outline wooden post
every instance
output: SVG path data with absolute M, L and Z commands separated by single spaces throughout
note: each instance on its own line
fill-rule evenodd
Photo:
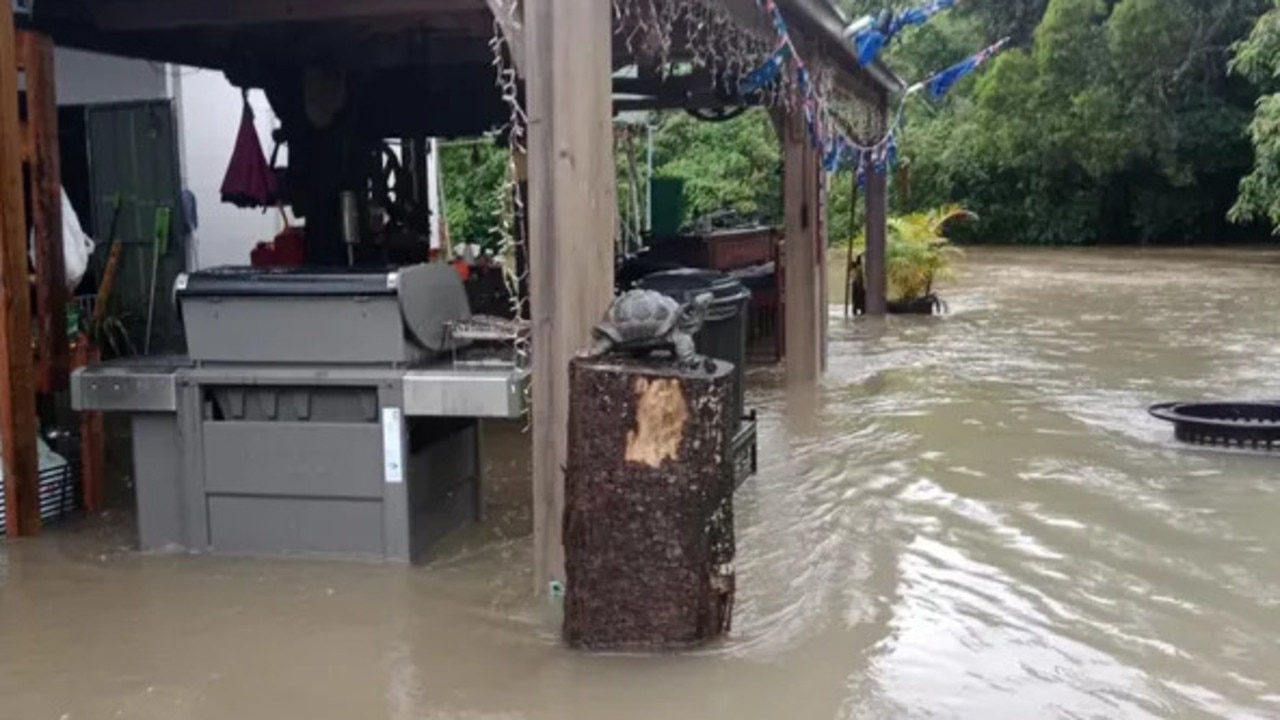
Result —
M 848 233 L 845 281 L 845 302 L 844 313 L 847 319 L 853 312 L 855 300 L 853 290 L 854 274 L 855 270 L 856 238 L 858 231 L 856 212 L 859 193 L 859 185 L 856 171 L 850 171 L 850 212 Z
M 821 260 L 818 246 L 821 234 L 818 219 L 820 211 L 819 174 L 822 170 L 818 153 L 809 143 L 803 117 L 798 111 L 780 115 L 775 118 L 784 157 L 784 176 L 783 180 L 785 225 L 784 274 L 785 375 L 788 385 L 816 383 L 821 371 L 819 316 L 825 321 L 824 304 L 819 296 L 822 284 L 818 276 Z
M 33 151 L 30 163 L 32 222 L 34 234 L 36 282 L 36 348 L 40 361 L 39 391 L 46 393 L 66 390 L 69 374 L 69 351 L 66 320 L 68 299 L 62 241 L 61 183 L 53 44 L 47 35 L 21 30 L 18 34 L 19 64 L 25 69 L 27 105 L 26 139 Z
M 36 412 L 30 316 L 29 284 L 21 160 L 22 142 L 18 108 L 18 77 L 15 54 L 16 44 L 12 13 L 0 11 L 0 442 L 2 446 L 6 509 L 6 529 L 9 537 L 39 534 L 40 526 Z
M 615 176 L 612 146 L 612 9 L 610 3 L 575 0 L 544 0 L 526 5 L 524 21 L 529 129 L 528 149 L 529 179 L 530 287 L 533 359 L 532 416 L 535 580 L 539 592 L 547 592 L 550 581 L 564 581 L 562 529 L 569 401 L 568 364 L 576 352 L 589 344 L 591 327 L 602 318 L 613 295 L 613 254 L 615 230 Z
M 98 512 L 104 507 L 105 481 L 105 434 L 103 413 L 94 411 L 81 412 L 80 425 L 81 476 L 82 493 L 85 511 Z M 84 367 L 100 362 L 100 352 L 83 336 L 77 343 L 73 357 L 74 367 Z
M 866 249 L 863 267 L 866 289 L 866 316 L 883 316 L 887 314 L 887 290 L 886 257 L 888 200 L 887 191 L 887 176 L 870 168 L 866 174 L 866 200 L 867 204 L 866 219 Z
M 818 298 L 817 303 L 819 374 L 825 374 L 828 365 L 829 299 L 828 272 L 828 216 L 829 212 L 828 175 L 823 166 L 821 152 L 814 151 L 813 158 L 815 195 L 818 199 L 818 209 L 815 225 L 815 250 L 817 257 Z

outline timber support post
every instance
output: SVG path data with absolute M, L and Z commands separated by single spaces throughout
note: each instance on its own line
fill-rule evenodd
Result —
M 823 331 L 820 324 L 826 321 L 825 298 L 820 297 L 824 284 L 819 276 L 823 266 L 822 227 L 819 217 L 823 211 L 820 189 L 822 168 L 818 151 L 810 145 L 803 116 L 797 111 L 790 112 L 779 110 L 775 112 L 775 127 L 778 131 L 784 162 L 783 180 L 784 206 L 784 287 L 785 378 L 788 385 L 816 383 L 821 373 Z
M 9 537 L 39 534 L 40 516 L 35 391 L 30 312 L 29 283 L 22 169 L 24 144 L 20 124 L 18 101 L 19 92 L 15 32 L 12 12 L 0 12 L 0 442 L 2 446 L 6 515 L 6 532 Z
M 854 276 L 856 271 L 860 271 L 861 265 L 856 262 L 856 238 L 858 234 L 857 209 L 859 197 L 859 183 L 857 171 L 850 173 L 850 208 L 844 288 L 844 314 L 847 319 L 858 310 L 862 308 L 863 303 L 862 299 L 856 296 L 854 288 L 855 281 L 862 282 Z M 859 291 L 863 290 L 859 284 Z
M 818 348 L 819 376 L 825 374 L 828 367 L 829 334 L 829 306 L 828 245 L 829 235 L 828 230 L 829 200 L 828 175 L 823 165 L 821 152 L 814 151 L 812 158 L 814 174 L 814 193 L 818 199 L 815 226 L 814 246 L 817 257 L 816 267 L 818 294 L 816 309 L 818 329 Z
M 602 318 L 612 298 L 614 281 L 615 185 L 612 139 L 612 8 L 609 3 L 574 0 L 543 0 L 526 5 L 523 19 L 529 125 L 528 148 L 529 198 L 529 260 L 533 366 L 532 389 L 532 429 L 535 580 L 539 594 L 547 592 L 551 583 L 564 581 L 564 553 L 562 529 L 570 393 L 568 367 L 575 353 L 589 344 L 591 327 Z
M 866 221 L 865 250 L 862 268 L 866 296 L 865 305 L 865 315 L 875 317 L 882 317 L 888 315 L 887 300 L 888 291 L 887 268 L 888 191 L 888 175 L 891 170 L 887 165 L 881 173 L 873 166 L 867 168 L 865 174 Z M 887 96 L 881 95 L 876 106 L 881 125 L 887 133 L 891 120 Z
M 886 266 L 887 244 L 887 220 L 888 208 L 887 175 L 871 169 L 866 174 L 866 248 L 863 265 L 866 293 L 866 316 L 885 316 L 887 312 L 887 271 Z
M 25 144 L 32 151 L 28 159 L 35 260 L 36 302 L 35 314 L 37 366 L 39 370 L 38 389 L 45 394 L 67 389 L 69 378 L 70 352 L 68 343 L 67 314 L 68 296 L 62 238 L 62 198 L 53 43 L 48 36 L 32 31 L 17 31 L 18 64 L 26 79 L 27 119 L 22 129 Z

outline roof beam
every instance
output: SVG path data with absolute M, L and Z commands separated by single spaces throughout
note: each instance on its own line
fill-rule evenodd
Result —
M 365 19 L 392 16 L 426 16 L 443 13 L 485 11 L 485 0 L 321 0 L 100 0 L 87 3 L 98 27 L 104 30 L 122 32 L 168 30 L 180 28 Z

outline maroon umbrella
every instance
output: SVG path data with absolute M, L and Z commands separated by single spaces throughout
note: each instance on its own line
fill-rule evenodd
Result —
M 254 115 L 245 92 L 243 98 L 243 109 L 241 122 L 233 153 L 221 187 L 221 197 L 224 202 L 243 208 L 269 207 L 277 204 L 278 198 L 276 177 L 267 162 L 261 147 L 254 123 Z

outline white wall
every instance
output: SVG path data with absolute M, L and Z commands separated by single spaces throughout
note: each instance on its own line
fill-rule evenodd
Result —
M 58 105 L 96 104 L 161 99 L 167 97 L 166 78 L 166 65 L 59 47 L 55 49 L 56 96 Z
M 242 103 L 240 90 L 231 85 L 220 72 L 181 67 L 175 74 L 174 95 L 179 106 L 184 182 L 197 198 L 199 226 L 196 232 L 196 259 L 199 267 L 248 264 L 250 252 L 257 242 L 271 239 L 283 226 L 278 212 L 240 209 L 220 201 L 220 187 L 233 150 L 241 119 Z M 271 130 L 279 125 L 263 92 L 254 90 L 250 94 L 250 103 L 255 115 L 255 125 L 264 154 L 269 160 L 272 147 Z M 287 153 L 282 148 L 278 162 L 287 162 Z

